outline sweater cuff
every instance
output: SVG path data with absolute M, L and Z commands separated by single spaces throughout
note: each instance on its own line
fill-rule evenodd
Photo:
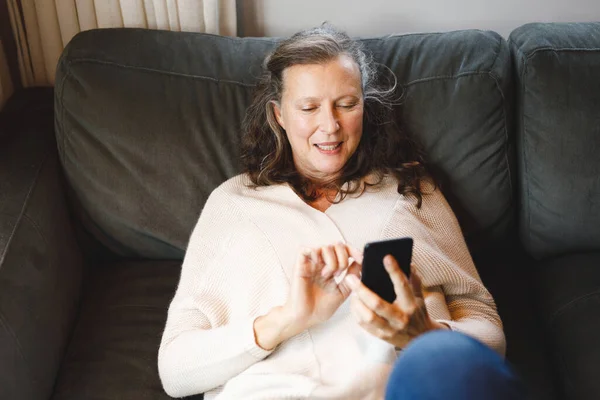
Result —
M 245 346 L 245 350 L 247 352 L 258 360 L 262 360 L 271 354 L 275 349 L 270 350 L 266 350 L 261 347 L 256 343 L 256 339 L 254 329 L 254 321 L 259 317 L 252 317 L 245 321 L 241 328 L 244 330 Z
M 455 323 L 451 320 L 439 319 L 435 319 L 436 322 L 446 325 L 449 329 L 449 330 L 453 331 L 455 330 L 453 326 L 454 324 Z M 396 354 L 397 356 L 402 352 L 403 348 L 397 347 L 395 347 Z
M 454 331 L 456 330 L 454 326 L 454 321 L 450 320 L 442 319 L 436 319 L 435 321 L 441 324 L 445 325 L 450 329 L 448 330 Z

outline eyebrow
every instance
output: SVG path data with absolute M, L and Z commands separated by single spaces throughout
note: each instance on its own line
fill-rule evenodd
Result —
M 316 97 L 305 97 L 298 99 L 295 103 L 296 105 L 300 105 L 307 102 L 316 102 L 320 101 L 320 99 Z M 354 99 L 360 100 L 360 97 L 356 95 L 352 94 L 346 94 L 335 99 L 335 101 L 339 101 L 339 100 L 350 97 Z

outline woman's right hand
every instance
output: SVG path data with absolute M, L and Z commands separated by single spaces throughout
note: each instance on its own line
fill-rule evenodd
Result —
M 285 340 L 292 337 L 313 326 L 328 320 L 339 307 L 348 297 L 352 291 L 344 279 L 339 279 L 345 272 L 360 277 L 362 254 L 353 248 L 342 243 L 336 245 L 307 249 L 300 254 L 293 271 L 290 293 L 287 301 L 283 306 L 275 308 L 268 314 L 257 319 L 254 326 L 257 344 L 266 349 L 272 349 Z M 355 260 L 349 266 L 349 256 Z

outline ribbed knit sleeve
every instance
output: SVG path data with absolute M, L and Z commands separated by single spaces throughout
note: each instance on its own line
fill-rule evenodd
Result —
M 385 236 L 392 237 L 410 236 L 414 237 L 413 263 L 421 277 L 425 292 L 430 294 L 430 299 L 425 300 L 431 315 L 447 316 L 436 319 L 449 325 L 451 329 L 474 337 L 485 343 L 500 354 L 504 356 L 506 344 L 501 321 L 492 296 L 482 283 L 466 244 L 461 229 L 455 216 L 440 190 L 436 190 L 423 196 L 422 208 L 417 209 L 414 201 L 399 201 L 396 205 L 393 217 L 385 232 Z M 415 218 L 404 218 L 412 214 Z
M 265 282 L 269 282 L 272 266 L 278 266 L 278 262 L 263 234 L 250 222 L 224 191 L 217 189 L 209 197 L 190 238 L 182 267 L 180 281 L 168 312 L 168 316 L 158 355 L 158 370 L 165 391 L 172 397 L 181 397 L 205 392 L 219 386 L 271 353 L 256 345 L 253 324 L 256 317 L 266 310 L 265 302 L 277 302 L 281 299 L 271 299 L 265 294 Z

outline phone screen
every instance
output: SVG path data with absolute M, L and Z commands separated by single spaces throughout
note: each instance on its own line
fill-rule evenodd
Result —
M 413 241 L 412 238 L 401 238 L 389 240 L 381 241 L 367 243 L 364 248 L 363 256 L 362 277 L 362 283 L 390 304 L 396 297 L 392 281 L 383 264 L 383 258 L 389 254 L 393 256 L 406 276 L 410 278 L 410 268 L 412 256 Z

